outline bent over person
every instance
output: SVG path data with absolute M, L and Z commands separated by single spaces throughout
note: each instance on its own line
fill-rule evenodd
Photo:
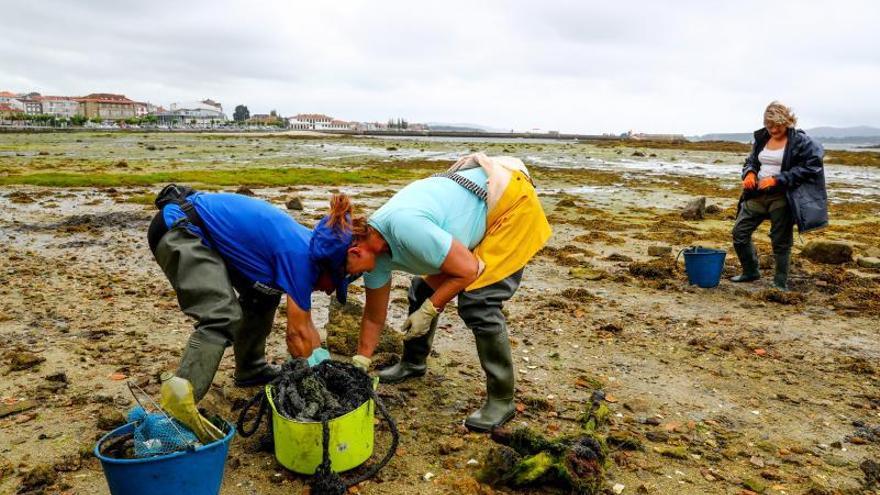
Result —
M 278 375 L 278 367 L 267 363 L 265 347 L 282 294 L 287 296 L 287 347 L 292 356 L 307 357 L 311 363 L 329 357 L 311 320 L 311 293 L 316 290 L 336 294 L 341 303 L 345 303 L 349 279 L 345 272 L 346 251 L 352 239 L 347 217 L 350 211 L 347 197 L 333 197 L 330 215 L 322 219 L 313 231 L 303 226 L 282 210 L 262 200 L 237 194 L 196 192 L 187 187 L 169 185 L 158 195 L 156 205 L 160 210 L 149 227 L 148 242 L 157 262 L 174 288 L 181 310 L 196 321 L 176 374 L 192 383 L 195 400 L 199 401 L 207 392 L 226 348 L 233 346 L 235 365 L 234 381 L 237 386 L 263 385 Z
M 409 316 L 405 324 L 404 347 L 401 362 L 378 373 L 382 382 L 393 383 L 424 375 L 440 313 L 453 298 L 458 297 L 458 313 L 474 334 L 478 356 L 486 377 L 486 404 L 465 419 L 470 430 L 485 431 L 504 423 L 514 415 L 514 373 L 509 339 L 502 306 L 519 287 L 524 267 L 549 238 L 551 231 L 526 168 L 520 160 L 507 157 L 490 158 L 480 153 L 462 158 L 446 172 L 409 184 L 391 198 L 368 219 L 365 230 L 349 251 L 348 270 L 365 270 L 366 300 L 358 351 L 353 361 L 367 368 L 386 318 L 393 269 L 415 274 L 409 292 Z
M 790 108 L 774 100 L 764 111 L 764 127 L 754 132 L 754 144 L 742 170 L 743 190 L 733 231 L 733 244 L 742 267 L 742 274 L 731 278 L 732 282 L 750 282 L 760 278 L 758 257 L 751 238 L 753 233 L 764 220 L 769 219 L 771 223 L 770 235 L 775 261 L 774 287 L 787 291 L 794 224 L 803 233 L 826 226 L 828 222 L 827 197 L 823 164 L 824 151 L 821 145 L 811 139 L 803 130 L 795 129 L 797 120 Z

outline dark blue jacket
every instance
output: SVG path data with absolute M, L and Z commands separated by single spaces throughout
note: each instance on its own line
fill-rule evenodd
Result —
M 824 149 L 819 143 L 814 141 L 802 130 L 789 128 L 787 141 L 780 173 L 777 177 L 778 187 L 785 191 L 789 206 L 794 217 L 800 234 L 826 226 L 828 222 L 827 196 L 823 163 Z M 742 173 L 742 179 L 751 171 L 757 175 L 761 165 L 757 157 L 771 137 L 765 127 L 754 132 L 754 143 L 751 152 L 745 162 Z M 754 191 L 744 191 L 740 199 L 740 207 L 744 200 L 754 196 Z

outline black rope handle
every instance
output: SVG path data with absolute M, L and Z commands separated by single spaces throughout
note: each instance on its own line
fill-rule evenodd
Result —
M 352 487 L 375 476 L 391 459 L 395 455 L 399 442 L 399 431 L 394 420 L 382 401 L 371 387 L 370 390 L 370 395 L 380 413 L 382 414 L 384 420 L 388 423 L 390 431 L 392 435 L 392 441 L 388 451 L 380 462 L 372 466 L 364 473 L 351 480 L 345 482 L 347 487 Z
M 254 396 L 243 408 L 236 424 L 236 428 L 243 438 L 251 437 L 258 429 L 264 416 L 271 421 L 268 414 L 268 400 L 264 388 Z M 247 415 L 251 408 L 258 403 L 257 414 L 252 423 L 252 428 L 248 431 L 245 424 Z

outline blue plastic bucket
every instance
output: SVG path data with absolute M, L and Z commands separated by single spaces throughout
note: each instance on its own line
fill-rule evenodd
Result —
M 223 439 L 191 450 L 146 458 L 132 459 L 117 459 L 102 455 L 99 448 L 104 442 L 114 437 L 133 432 L 135 423 L 129 423 L 112 431 L 101 438 L 95 446 L 94 454 L 101 462 L 111 495 L 144 495 L 167 494 L 204 495 L 218 495 L 222 483 L 225 465 L 230 443 L 235 433 L 235 427 L 227 422 L 228 433 Z
M 690 284 L 698 286 L 702 288 L 711 288 L 715 287 L 719 284 L 726 256 L 726 251 L 708 248 L 704 248 L 699 247 L 690 247 L 683 250 L 685 264 L 685 268 L 688 278 Z

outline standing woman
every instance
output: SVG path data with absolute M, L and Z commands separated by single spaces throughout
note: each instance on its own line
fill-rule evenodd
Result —
M 501 305 L 517 291 L 526 264 L 550 237 L 551 231 L 526 168 L 520 160 L 508 157 L 491 158 L 479 153 L 462 158 L 445 173 L 417 181 L 405 187 L 372 215 L 364 226 L 356 230 L 354 242 L 348 253 L 348 273 L 365 272 L 366 299 L 358 351 L 352 361 L 367 369 L 387 316 L 392 270 L 402 270 L 414 275 L 409 292 L 409 317 L 404 326 L 405 333 L 402 361 L 378 373 L 382 381 L 392 383 L 424 375 L 440 313 L 453 298 L 458 298 L 457 312 L 474 334 L 478 355 L 485 374 L 487 395 L 485 405 L 466 418 L 465 425 L 474 430 L 485 431 L 504 423 L 514 415 L 514 374 L 507 328 Z
M 755 131 L 753 148 L 744 165 L 742 174 L 743 188 L 736 221 L 733 230 L 733 243 L 743 270 L 742 274 L 731 278 L 732 282 L 750 282 L 760 278 L 758 257 L 751 239 L 753 233 L 766 218 L 771 220 L 770 236 L 775 259 L 774 287 L 787 291 L 791 249 L 793 242 L 793 225 L 797 225 L 799 232 L 804 233 L 828 225 L 827 197 L 823 165 L 824 149 L 803 131 L 795 128 L 797 120 L 789 107 L 775 101 L 768 105 L 764 113 L 764 127 Z
M 286 294 L 287 320 L 287 346 L 291 356 L 308 357 L 312 365 L 329 357 L 311 320 L 311 293 L 316 290 L 336 294 L 341 303 L 345 302 L 349 280 L 345 273 L 346 251 L 352 239 L 348 215 L 351 209 L 345 196 L 332 198 L 330 215 L 322 219 L 313 231 L 301 225 L 286 213 L 265 201 L 237 194 L 196 192 L 187 187 L 169 185 L 155 199 L 159 211 L 149 227 L 148 240 L 152 252 L 175 291 L 181 310 L 196 321 L 176 374 L 192 383 L 195 401 L 199 401 L 207 392 L 226 348 L 231 345 L 234 351 L 235 365 L 234 381 L 237 386 L 253 386 L 267 383 L 279 373 L 278 367 L 268 363 L 265 357 L 265 345 L 282 295 Z

